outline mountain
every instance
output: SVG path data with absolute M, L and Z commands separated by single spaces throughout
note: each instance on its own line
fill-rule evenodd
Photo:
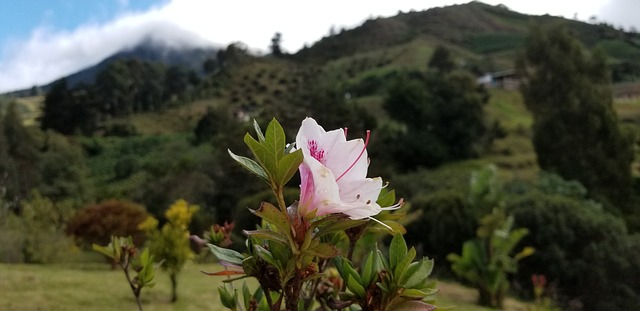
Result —
M 466 4 L 455 5 L 416 12 L 400 12 L 396 17 L 369 19 L 360 26 L 350 30 L 344 30 L 335 35 L 324 37 L 310 47 L 304 48 L 293 56 L 296 59 L 308 62 L 322 63 L 353 55 L 388 49 L 395 46 L 406 45 L 417 40 L 421 40 L 432 46 L 443 45 L 449 48 L 468 61 L 477 62 L 478 70 L 493 71 L 511 69 L 517 52 L 521 48 L 530 27 L 535 24 L 544 25 L 562 23 L 580 40 L 589 48 L 602 48 L 609 55 L 615 81 L 637 80 L 640 75 L 640 35 L 617 29 L 606 23 L 592 24 L 549 15 L 535 16 L 515 12 L 503 5 L 492 6 L 481 2 L 474 1 Z
M 215 58 L 218 49 L 213 47 L 207 48 L 187 46 L 185 45 L 179 46 L 160 40 L 157 38 L 149 36 L 142 40 L 135 46 L 116 53 L 106 58 L 97 64 L 64 77 L 71 88 L 80 84 L 93 84 L 97 74 L 111 63 L 117 60 L 126 59 L 136 59 L 142 61 L 155 62 L 162 63 L 169 66 L 180 66 L 201 73 L 203 70 L 203 63 L 209 58 Z M 7 95 L 18 97 L 29 96 L 33 93 L 33 89 L 28 89 L 8 93 Z M 40 91 L 46 93 L 51 87 L 54 82 L 48 84 L 40 87 Z

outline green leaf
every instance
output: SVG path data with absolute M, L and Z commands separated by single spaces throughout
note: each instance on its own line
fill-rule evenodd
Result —
M 251 231 L 243 230 L 244 233 L 249 236 L 263 239 L 273 241 L 279 242 L 284 244 L 288 244 L 287 237 L 280 233 L 270 230 L 263 229 L 261 230 L 255 230 Z
M 340 253 L 339 252 L 335 246 L 325 243 L 319 243 L 319 244 L 304 250 L 303 253 L 314 256 L 322 258 L 332 258 L 338 255 Z
M 286 143 L 286 139 L 284 131 L 282 127 L 274 117 L 269 124 L 266 131 L 265 140 L 265 145 L 267 150 L 271 152 L 274 156 L 275 162 L 277 162 L 283 157 Z
M 395 269 L 400 261 L 407 255 L 407 246 L 405 240 L 401 234 L 396 234 L 392 239 L 389 248 L 389 258 L 390 268 L 395 271 Z
M 400 260 L 393 272 L 396 279 L 401 279 L 410 263 L 412 262 L 416 255 L 416 251 L 413 247 L 408 251 L 407 255 Z
M 277 208 L 271 204 L 267 202 L 262 202 L 260 208 L 257 210 L 249 210 L 254 214 L 263 219 L 275 227 L 280 233 L 285 234 L 285 236 L 290 237 L 291 231 L 289 220 L 287 216 L 281 211 Z
M 238 293 L 234 293 L 232 296 L 224 286 L 220 286 L 218 289 L 220 296 L 222 304 L 227 308 L 234 310 L 236 309 L 236 301 L 235 297 Z
M 378 204 L 383 207 L 390 206 L 395 204 L 395 190 L 386 191 L 384 187 L 380 194 L 377 201 Z
M 250 291 L 245 281 L 244 280 L 242 288 L 244 307 L 245 305 L 245 310 L 249 310 L 251 300 L 252 296 Z
M 277 179 L 280 185 L 284 185 L 294 176 L 303 160 L 303 154 L 301 149 L 299 149 L 294 152 L 287 154 L 282 157 L 278 163 L 277 168 Z
M 361 274 L 362 284 L 367 288 L 375 281 L 379 271 L 377 261 L 378 261 L 377 256 L 377 251 L 374 250 L 368 253 L 363 261 L 361 269 Z
M 281 270 L 281 266 L 279 262 L 275 259 L 272 253 L 264 248 L 258 245 L 254 245 L 254 247 L 255 251 L 259 258 L 260 258 L 279 270 Z
M 402 291 L 401 296 L 402 297 L 406 297 L 412 299 L 422 299 L 422 298 L 427 296 L 429 294 L 425 292 L 418 289 L 410 288 Z
M 253 121 L 253 125 L 254 129 L 256 132 L 257 137 L 259 142 L 262 143 L 265 141 L 265 138 L 258 122 L 254 119 Z
M 140 288 L 145 287 L 153 287 L 154 283 L 153 281 L 155 276 L 153 258 L 149 253 L 149 249 L 145 249 L 140 256 L 140 262 L 142 269 L 138 273 L 138 280 Z
M 108 257 L 117 261 L 120 259 L 116 258 L 112 244 L 110 244 L 106 246 L 101 246 L 97 244 L 92 244 L 92 248 L 93 250 L 102 254 Z
M 228 150 L 228 152 L 233 159 L 237 162 L 243 167 L 249 171 L 255 174 L 266 181 L 270 180 L 269 179 L 266 172 L 264 170 L 259 164 L 252 160 L 248 158 L 243 156 L 239 156 L 235 154 L 230 150 Z
M 354 275 L 350 274 L 347 278 L 346 283 L 347 281 L 347 287 L 352 293 L 361 298 L 364 298 L 366 294 L 365 289 L 359 282 L 355 277 Z
M 271 182 L 271 177 L 276 177 L 277 164 L 276 159 L 273 153 L 263 144 L 261 144 L 252 137 L 247 133 L 244 138 L 244 141 L 254 155 L 256 159 L 265 171 L 268 178 Z
M 207 245 L 212 253 L 220 260 L 233 264 L 238 265 L 242 265 L 243 260 L 245 259 L 243 255 L 236 251 L 219 247 L 213 244 L 208 243 Z
M 315 237 L 320 237 L 325 234 L 338 231 L 342 231 L 354 227 L 364 224 L 368 221 L 366 220 L 353 220 L 346 218 L 341 217 L 341 218 L 331 220 L 323 222 L 319 229 L 315 235 Z
M 399 281 L 399 285 L 403 285 L 407 288 L 416 288 L 420 289 L 429 282 L 428 277 L 432 271 L 433 267 L 433 261 L 426 258 L 424 258 L 421 260 L 410 264 L 403 276 Z

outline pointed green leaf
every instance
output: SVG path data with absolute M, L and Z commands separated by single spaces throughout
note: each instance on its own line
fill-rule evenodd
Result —
M 242 261 L 245 259 L 243 255 L 236 251 L 229 249 L 222 248 L 210 243 L 207 244 L 207 245 L 212 253 L 220 260 L 233 264 L 238 265 L 242 265 Z
M 117 261 L 120 258 L 116 258 L 112 245 L 113 244 L 110 244 L 106 246 L 101 246 L 97 244 L 92 244 L 92 249 L 97 252 L 101 253 L 106 256 Z
M 396 234 L 392 239 L 389 248 L 389 258 L 390 268 L 394 270 L 394 272 L 398 264 L 407 254 L 407 246 L 405 240 L 401 234 Z
M 393 205 L 396 203 L 395 200 L 395 190 L 386 191 L 384 187 L 378 198 L 377 202 L 380 206 L 384 207 Z
M 393 272 L 396 279 L 401 279 L 410 263 L 412 262 L 416 255 L 416 249 L 412 247 L 408 252 L 406 256 L 402 258 L 400 262 L 397 265 Z
M 228 152 L 233 159 L 246 169 L 251 172 L 255 174 L 266 181 L 269 179 L 266 172 L 264 170 L 259 164 L 252 160 L 248 158 L 243 156 L 239 156 L 235 154 L 230 150 L 228 150 Z
M 274 117 L 269 124 L 266 131 L 265 138 L 265 145 L 268 150 L 275 156 L 275 162 L 279 161 L 283 157 L 286 143 L 286 139 L 284 131 L 282 127 Z
M 260 143 L 263 143 L 265 140 L 265 138 L 258 122 L 254 119 L 253 122 L 253 126 L 257 136 Z
M 289 243 L 288 242 L 286 236 L 280 233 L 271 230 L 267 230 L 263 229 L 264 230 L 255 230 L 251 231 L 243 230 L 244 233 L 248 236 L 259 238 L 267 240 L 279 242 L 285 244 Z
M 377 257 L 377 253 L 375 250 L 368 253 L 363 261 L 361 269 L 361 277 L 363 286 L 368 287 L 375 281 L 376 281 L 379 270 L 377 269 L 378 267 L 377 261 L 378 261 Z
M 278 164 L 277 171 L 277 179 L 280 185 L 284 185 L 294 176 L 303 160 L 303 154 L 301 149 L 299 149 L 294 152 L 284 155 L 280 160 Z
M 246 283 L 246 281 L 243 281 L 242 292 L 243 296 L 243 300 L 245 308 L 245 310 L 249 310 L 251 300 L 252 296 L 250 291 Z
M 406 297 L 412 299 L 420 299 L 428 295 L 427 293 L 420 290 L 419 289 L 410 288 L 402 291 L 401 296 L 402 297 Z
M 410 264 L 403 276 L 399 281 L 399 284 L 403 285 L 407 288 L 416 288 L 420 289 L 429 282 L 427 277 L 431 274 L 433 267 L 433 261 L 426 258 L 424 258 L 421 260 Z
M 254 245 L 254 247 L 255 251 L 259 258 L 260 258 L 279 270 L 281 270 L 281 266 L 279 262 L 275 259 L 272 253 L 264 248 L 258 245 Z
M 366 293 L 365 294 L 365 289 L 354 276 L 350 274 L 347 278 L 346 283 L 347 281 L 347 287 L 352 293 L 361 298 L 364 298 Z
M 341 231 L 364 224 L 368 221 L 366 220 L 354 220 L 342 218 L 338 219 L 324 222 L 319 228 L 319 229 L 315 235 L 315 237 L 320 237 L 325 234 L 337 231 Z
M 234 297 L 238 294 L 234 292 L 234 295 L 231 295 L 228 290 L 223 286 L 225 285 L 221 285 L 218 289 L 220 296 L 222 304 L 227 308 L 234 310 L 236 309 L 236 297 Z
M 254 155 L 256 159 L 265 171 L 267 176 L 271 177 L 276 176 L 277 166 L 276 158 L 272 151 L 268 150 L 268 148 L 263 144 L 261 144 L 252 137 L 247 133 L 244 138 L 244 141 Z
M 260 217 L 269 223 L 274 226 L 277 231 L 283 234 L 288 237 L 291 235 L 291 230 L 289 220 L 287 216 L 281 211 L 277 208 L 271 204 L 267 202 L 263 202 L 258 210 L 249 210 L 254 214 Z

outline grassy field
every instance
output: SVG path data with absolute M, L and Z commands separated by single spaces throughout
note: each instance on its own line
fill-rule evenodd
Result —
M 110 270 L 108 266 L 103 264 L 57 265 L 46 265 L 0 264 L 0 310 L 52 310 L 136 310 L 135 301 L 126 283 L 123 273 L 119 270 Z M 217 271 L 219 267 L 213 264 L 188 264 L 182 272 L 179 282 L 179 301 L 174 304 L 170 303 L 170 290 L 168 276 L 162 272 L 157 275 L 156 286 L 150 289 L 143 290 L 142 297 L 144 310 L 207 310 L 212 311 L 225 310 L 220 303 L 217 291 L 221 278 L 204 276 L 200 271 Z M 473 311 L 492 310 L 473 305 L 477 295 L 474 290 L 449 282 L 439 282 L 438 305 L 445 307 L 455 307 L 455 310 L 468 310 Z M 527 305 L 508 298 L 506 305 L 507 310 L 526 310 Z

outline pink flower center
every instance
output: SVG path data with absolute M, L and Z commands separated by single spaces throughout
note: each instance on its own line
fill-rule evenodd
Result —
M 320 149 L 318 146 L 317 142 L 314 140 L 309 140 L 308 143 L 308 148 L 311 156 L 320 162 L 320 163 L 324 163 L 324 150 Z
M 352 164 L 337 178 L 336 179 L 337 182 L 339 180 L 352 169 L 362 156 L 366 150 L 366 148 L 368 145 L 370 137 L 370 130 L 367 130 L 366 140 L 365 141 L 363 149 L 361 151 L 358 156 Z M 346 127 L 345 129 L 345 137 L 346 135 Z

